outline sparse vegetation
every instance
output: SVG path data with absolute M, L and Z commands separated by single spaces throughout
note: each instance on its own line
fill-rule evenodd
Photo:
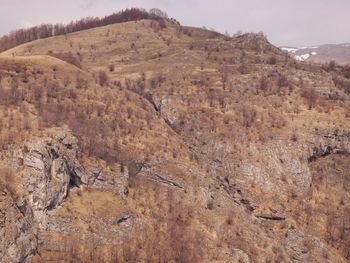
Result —
M 121 23 L 129 21 L 135 21 L 145 19 L 153 19 L 158 21 L 161 28 L 164 28 L 165 24 L 164 19 L 168 17 L 165 13 L 157 9 L 151 9 L 149 13 L 144 10 L 136 8 L 132 8 L 101 18 L 91 17 L 72 22 L 67 25 L 57 24 L 54 25 L 46 24 L 40 26 L 36 26 L 28 29 L 20 29 L 0 38 L 0 51 L 6 50 L 18 45 L 35 40 L 59 35 L 63 35 L 88 29 L 117 23 Z M 160 13 L 163 16 L 159 16 Z
M 105 86 L 107 84 L 108 80 L 108 76 L 105 71 L 99 71 L 98 76 L 98 81 L 101 86 Z
M 108 68 L 110 72 L 114 72 L 115 68 L 114 64 L 110 64 L 108 67 Z
M 51 51 L 49 51 L 48 54 L 49 55 L 57 58 L 71 64 L 77 66 L 75 67 L 81 68 L 81 64 L 79 59 L 73 56 L 74 55 L 70 52 L 66 53 L 55 53 Z
M 309 109 L 310 110 L 315 107 L 317 102 L 318 96 L 315 89 L 313 88 L 310 88 L 302 90 L 301 96 L 305 98 L 307 104 Z
M 6 168 L 0 167 L 0 191 L 8 191 L 10 194 L 12 198 L 17 198 L 17 196 L 16 183 L 14 179 L 14 175 L 13 171 L 8 168 Z
M 49 172 L 52 179 L 47 185 L 54 185 L 55 169 L 61 160 L 68 163 L 76 158 L 81 165 L 81 171 L 67 169 L 70 177 L 79 172 L 89 177 L 89 183 L 71 188 L 63 204 L 47 215 L 51 228 L 66 231 L 41 231 L 38 253 L 29 262 L 69 261 L 100 262 L 240 262 L 268 260 L 275 262 L 288 261 L 292 256 L 284 244 L 294 244 L 294 236 L 303 233 L 303 242 L 296 244 L 312 261 L 324 252 L 331 262 L 348 254 L 347 223 L 348 204 L 347 141 L 349 130 L 349 93 L 346 88 L 349 68 L 335 64 L 326 71 L 322 66 L 296 62 L 278 51 L 260 35 L 246 34 L 232 38 L 207 30 L 170 24 L 165 15 L 153 10 L 150 15 L 158 15 L 161 19 L 142 20 L 137 11 L 125 19 L 138 21 L 119 25 L 112 25 L 23 45 L 4 53 L 0 58 L 0 175 L 1 187 L 14 196 L 27 195 L 25 176 L 35 176 L 26 170 L 31 159 L 27 159 L 24 142 L 34 137 L 39 139 L 48 137 L 53 144 L 57 140 L 66 140 L 61 133 L 75 135 L 78 144 L 66 144 L 68 155 L 51 161 Z M 13 163 L 16 170 L 2 169 Z M 12 188 L 17 179 L 17 188 Z

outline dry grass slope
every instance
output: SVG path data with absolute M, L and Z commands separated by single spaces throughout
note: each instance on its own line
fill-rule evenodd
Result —
M 328 70 L 318 64 L 298 63 L 269 43 L 263 35 L 248 34 L 233 38 L 202 29 L 186 27 L 168 22 L 165 27 L 154 20 L 143 20 L 91 29 L 27 43 L 0 54 L 0 128 L 2 159 L 7 161 L 10 152 L 32 136 L 46 136 L 55 128 L 70 130 L 79 140 L 79 159 L 84 166 L 94 165 L 116 177 L 128 170 L 128 190 L 125 198 L 105 189 L 98 189 L 93 186 L 72 189 L 63 205 L 50 212 L 50 220 L 65 230 L 43 229 L 39 232 L 38 253 L 27 262 L 295 262 L 348 262 L 350 258 L 349 245 L 349 202 L 348 187 L 349 175 L 346 168 L 349 164 L 350 114 L 349 91 L 345 83 L 349 78 L 344 67 L 338 66 Z

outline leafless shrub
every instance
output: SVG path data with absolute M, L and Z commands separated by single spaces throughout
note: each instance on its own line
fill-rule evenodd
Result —
M 68 63 L 74 65 L 79 68 L 81 68 L 81 65 L 79 59 L 74 56 L 71 52 L 63 53 L 55 53 L 51 51 L 49 51 L 48 54 L 49 55 L 53 57 L 55 57 Z
M 105 86 L 108 82 L 108 76 L 105 71 L 99 71 L 98 74 L 98 82 L 101 86 Z
M 334 71 L 336 69 L 337 65 L 337 63 L 333 60 L 332 60 L 327 63 L 323 65 L 323 69 L 327 71 L 327 72 Z
M 229 124 L 230 124 L 232 118 L 230 117 L 232 116 L 226 115 L 225 114 L 223 121 L 224 119 L 224 124 L 228 125 Z
M 346 65 L 344 66 L 343 66 L 341 70 L 342 74 L 346 79 L 350 79 L 350 65 Z
M 88 81 L 86 79 L 82 78 L 79 76 L 77 76 L 76 83 L 76 88 L 79 89 L 84 89 L 84 90 L 88 88 Z
M 212 210 L 214 209 L 214 202 L 211 200 L 207 202 L 207 209 Z
M 185 35 L 190 36 L 188 37 L 192 36 L 192 34 L 191 30 L 182 26 L 180 26 L 180 30 L 179 28 L 180 32 L 181 32 Z
M 289 82 L 287 78 L 284 74 L 280 74 L 277 81 L 277 85 L 280 87 L 287 87 L 289 86 Z
M 277 63 L 277 59 L 276 56 L 272 56 L 268 58 L 267 63 L 271 65 L 275 65 Z
M 291 136 L 291 141 L 296 142 L 298 141 L 298 137 L 296 133 L 294 131 Z
M 259 82 L 259 86 L 258 90 L 262 91 L 264 93 L 267 91 L 268 87 L 268 78 L 267 80 L 266 76 L 262 76 Z
M 350 79 L 343 78 L 338 76 L 334 76 L 333 79 L 334 84 L 340 89 L 344 90 L 345 93 L 350 94 Z
M 315 108 L 318 99 L 318 95 L 315 89 L 316 88 L 306 88 L 301 91 L 301 96 L 305 99 L 309 109 L 310 111 L 314 106 Z
M 172 39 L 171 38 L 167 38 L 169 39 L 165 39 L 167 40 L 165 41 L 167 46 L 170 46 L 172 42 Z
M 108 67 L 108 68 L 110 72 L 114 72 L 115 68 L 114 64 L 110 64 Z
M 64 86 L 67 87 L 70 83 L 70 79 L 67 77 L 65 77 L 63 83 L 64 81 Z
M 244 105 L 242 109 L 242 123 L 244 127 L 251 127 L 255 120 L 257 114 L 255 109 L 254 108 L 250 106 Z
M 277 128 L 281 128 L 285 126 L 286 125 L 286 121 L 282 114 L 278 113 L 277 111 L 273 110 L 274 111 L 270 111 L 269 114 L 271 122 L 271 127 Z
M 250 70 L 248 66 L 244 63 L 242 63 L 238 68 L 238 72 L 243 75 L 251 73 L 250 72 Z
M 6 190 L 10 193 L 13 198 L 16 198 L 17 196 L 16 183 L 15 185 L 14 178 L 14 174 L 10 169 L 6 168 L 0 168 L 0 190 Z

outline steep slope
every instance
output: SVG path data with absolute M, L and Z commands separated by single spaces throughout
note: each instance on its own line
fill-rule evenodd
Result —
M 248 34 L 231 39 L 214 32 L 181 26 L 168 22 L 166 28 L 160 27 L 157 21 L 143 20 L 98 28 L 32 42 L 7 51 L 0 55 L 1 92 L 0 101 L 2 147 L 3 191 L 14 199 L 6 202 L 6 208 L 15 204 L 30 224 L 15 235 L 1 234 L 7 242 L 0 248 L 0 253 L 15 262 L 32 254 L 28 262 L 325 262 L 346 262 L 350 259 L 348 217 L 350 209 L 349 182 L 350 123 L 348 77 L 341 66 L 325 70 L 321 66 L 297 62 L 269 43 L 262 35 Z M 25 248 L 9 253 L 8 244 L 24 244 Z M 5 218 L 14 216 L 5 211 Z M 31 233 L 35 233 L 35 240 L 31 241 Z

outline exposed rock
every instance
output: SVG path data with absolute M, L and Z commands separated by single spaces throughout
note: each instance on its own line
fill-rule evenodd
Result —
M 126 216 L 122 216 L 115 219 L 114 222 L 116 224 L 125 224 L 127 220 L 128 221 L 131 217 L 131 215 L 124 215 Z
M 260 51 L 273 50 L 276 52 L 282 53 L 283 52 L 279 50 L 270 43 L 268 41 L 266 36 L 262 33 L 247 33 L 238 36 L 234 38 L 234 39 L 238 46 L 244 47 L 244 48 L 256 50 Z
M 176 97 L 172 98 L 171 96 L 166 96 L 162 97 L 155 95 L 152 96 L 153 103 L 158 112 L 160 116 L 169 127 L 177 133 L 178 131 L 176 128 L 176 124 L 179 119 L 179 113 L 177 109 L 174 105 L 176 102 Z
M 342 133 L 342 134 L 337 132 L 336 134 L 334 133 L 320 134 L 317 138 L 313 144 L 313 147 L 310 147 L 308 160 L 309 162 L 316 161 L 319 157 L 324 157 L 331 154 L 339 154 L 350 153 L 350 134 L 348 133 Z
M 26 144 L 25 149 L 27 150 L 22 153 L 26 179 L 24 185 L 29 194 L 28 196 L 31 206 L 40 225 L 44 226 L 46 222 L 45 215 L 46 211 L 54 209 L 64 201 L 68 193 L 69 187 L 79 187 L 83 185 L 92 186 L 106 190 L 110 190 L 121 195 L 125 194 L 127 183 L 127 172 L 118 177 L 113 171 L 103 171 L 97 167 L 89 167 L 85 169 L 76 158 L 77 154 L 77 142 L 76 138 L 70 135 L 61 132 L 53 138 L 35 138 Z M 113 169 L 117 171 L 121 169 L 117 166 Z
M 257 218 L 260 218 L 268 220 L 277 221 L 285 220 L 286 218 L 282 216 L 272 215 L 256 215 Z
M 264 34 L 246 34 L 232 38 L 202 29 L 179 27 L 171 24 L 159 31 L 155 22 L 146 20 L 88 30 L 23 45 L 14 50 L 19 56 L 0 59 L 0 77 L 4 92 L 16 91 L 14 102 L 0 101 L 1 137 L 10 142 L 1 143 L 0 161 L 15 171 L 16 200 L 0 211 L 0 224 L 10 232 L 1 232 L 0 251 L 5 261 L 18 262 L 38 251 L 32 262 L 68 261 L 101 262 L 305 262 L 345 262 L 349 257 L 349 195 L 348 159 L 338 160 L 332 157 L 347 157 L 343 153 L 349 153 L 349 95 L 344 87 L 334 84 L 334 79 L 343 69 L 339 67 L 331 74 L 315 64 L 297 63 L 268 42 Z M 78 69 L 62 61 L 45 56 L 52 49 L 79 55 L 82 68 Z M 106 72 L 109 81 L 103 88 L 95 82 L 96 73 L 106 68 L 113 65 L 114 72 Z M 316 101 L 311 108 L 303 92 L 307 89 L 315 90 Z M 19 81 L 18 89 L 11 90 L 15 75 Z M 75 44 L 76 39 L 86 39 L 89 43 Z M 29 120 L 29 127 L 24 126 L 22 120 Z M 23 147 L 23 138 L 30 141 Z M 114 164 L 116 159 L 125 165 Z M 29 244 L 32 232 L 35 239 Z
M 156 175 L 157 180 L 162 183 L 170 186 L 177 187 L 181 189 L 183 189 L 183 187 L 174 181 L 166 178 L 160 175 Z
M 287 250 L 291 257 L 294 262 L 296 261 L 301 262 L 308 262 L 309 253 L 307 248 L 305 246 L 305 238 L 303 233 L 295 229 L 289 229 L 287 235 Z
M 0 236 L 2 236 L 0 246 L 0 254 L 7 260 L 3 262 L 22 262 L 30 255 L 35 253 L 37 245 L 36 226 L 41 230 L 77 232 L 71 224 L 75 219 L 73 218 L 69 220 L 64 219 L 58 223 L 53 223 L 49 218 L 53 216 L 52 212 L 65 201 L 71 187 L 75 187 L 88 186 L 110 191 L 125 197 L 127 186 L 128 173 L 126 168 L 120 176 L 114 171 L 120 171 L 120 167 L 116 165 L 113 170 L 103 170 L 97 167 L 90 167 L 84 168 L 77 159 L 78 142 L 76 138 L 65 132 L 57 131 L 52 136 L 41 138 L 34 138 L 25 144 L 22 151 L 15 151 L 12 158 L 23 160 L 18 162 L 22 171 L 23 179 L 23 188 L 24 192 L 20 195 L 17 205 L 10 202 L 10 198 L 5 193 L 0 196 L 1 199 L 0 220 L 1 225 Z
M 19 201 L 16 205 L 10 196 L 7 192 L 0 192 L 0 260 L 1 262 L 12 263 L 24 262 L 27 257 L 35 254 L 37 247 L 37 239 L 35 225 L 33 222 L 33 218 L 29 208 L 24 200 Z
M 306 235 L 301 231 L 292 227 L 288 231 L 286 235 L 286 241 L 285 239 L 287 251 L 294 263 L 295 262 L 306 262 L 304 263 L 313 262 L 325 262 L 329 263 L 334 262 L 341 262 L 336 254 L 331 250 L 326 248 L 326 244 L 321 241 L 320 239 Z
M 98 168 L 94 167 L 87 167 L 84 176 L 89 178 L 87 182 L 96 189 L 112 192 L 124 198 L 126 198 L 127 193 L 128 189 L 128 181 L 129 175 L 127 167 L 123 167 L 122 170 L 120 164 L 111 165 L 111 169 L 102 170 Z M 120 171 L 123 170 L 123 172 Z
M 43 226 L 46 224 L 46 219 L 45 214 L 47 210 L 52 210 L 63 202 L 67 195 L 71 183 L 78 184 L 80 178 L 74 172 L 81 167 L 77 161 L 68 159 L 76 154 L 69 151 L 75 151 L 66 148 L 66 146 L 49 138 L 43 139 L 36 138 L 26 144 L 26 150 L 23 154 L 23 162 L 25 170 L 24 188 L 29 192 L 28 198 L 35 216 L 38 220 L 39 224 Z

